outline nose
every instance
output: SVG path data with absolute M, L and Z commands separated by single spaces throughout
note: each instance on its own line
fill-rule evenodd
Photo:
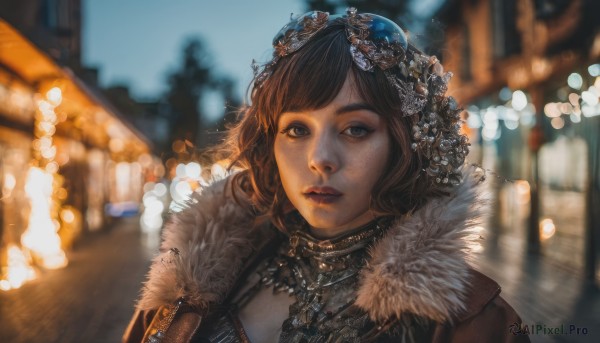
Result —
M 339 168 L 341 162 L 338 149 L 333 134 L 325 132 L 319 135 L 315 135 L 309 152 L 309 165 L 310 169 L 318 173 L 327 174 L 335 173 Z

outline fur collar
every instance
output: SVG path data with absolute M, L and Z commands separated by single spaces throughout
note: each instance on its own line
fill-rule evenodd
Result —
M 381 320 L 407 311 L 440 322 L 451 320 L 467 308 L 466 299 L 469 286 L 469 258 L 473 250 L 478 248 L 479 234 L 477 230 L 485 201 L 476 190 L 482 177 L 471 167 L 464 171 L 464 181 L 450 196 L 431 200 L 423 207 L 411 215 L 396 219 L 384 237 L 372 248 L 370 261 L 362 273 L 356 304 L 369 313 L 372 319 Z M 252 228 L 255 217 L 233 200 L 227 178 L 214 183 L 195 196 L 186 209 L 173 215 L 164 228 L 160 254 L 154 259 L 138 305 L 139 310 L 147 310 L 170 304 L 183 297 L 201 312 L 209 311 L 211 305 L 220 304 L 228 295 L 248 259 L 276 234 L 266 224 Z

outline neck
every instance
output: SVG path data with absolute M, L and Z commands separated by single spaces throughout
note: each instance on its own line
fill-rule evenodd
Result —
M 375 227 L 379 219 L 377 218 L 372 220 L 357 227 L 354 227 L 350 229 L 335 231 L 324 229 L 315 228 L 311 226 L 308 226 L 307 233 L 316 239 L 324 241 L 337 241 L 342 239 L 346 237 L 352 236 L 363 231 L 368 230 Z
M 308 232 L 316 238 L 325 240 L 329 240 L 333 239 L 358 232 L 378 219 L 369 210 L 347 224 L 341 226 L 330 228 L 321 228 L 308 225 Z

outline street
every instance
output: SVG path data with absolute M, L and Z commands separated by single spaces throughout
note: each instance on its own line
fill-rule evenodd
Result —
M 106 232 L 90 235 L 68 255 L 70 262 L 66 268 L 47 272 L 18 289 L 0 293 L 0 342 L 118 342 L 133 312 L 133 306 L 154 250 L 146 245 L 138 227 L 138 218 L 126 218 L 118 221 Z
M 531 342 L 597 342 L 600 335 L 600 290 L 582 280 L 581 273 L 539 256 L 526 254 L 523 242 L 504 236 L 497 239 L 491 238 L 486 239 L 486 248 L 480 257 L 475 262 L 478 269 L 499 283 L 502 288 L 502 295 L 521 316 L 524 324 L 536 327 L 539 333 L 530 335 Z M 545 335 L 543 329 L 562 327 L 567 333 L 571 327 L 587 329 L 588 335 L 578 334 L 565 335 L 549 334 L 547 329 Z

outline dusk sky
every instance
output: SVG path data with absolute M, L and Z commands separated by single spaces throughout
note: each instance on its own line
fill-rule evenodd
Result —
M 219 73 L 226 74 L 238 80 L 238 94 L 242 97 L 252 76 L 251 60 L 264 61 L 269 59 L 272 38 L 279 29 L 289 21 L 290 13 L 305 13 L 305 3 L 301 0 L 264 0 L 260 1 L 228 0 L 213 1 L 205 0 L 83 0 L 83 61 L 86 65 L 99 67 L 101 86 L 107 86 L 118 83 L 129 84 L 133 95 L 139 99 L 156 97 L 166 88 L 166 74 L 178 66 L 184 42 L 190 37 L 197 36 L 202 38 L 213 57 L 212 64 Z
M 281 27 L 288 22 L 291 14 L 303 14 L 306 10 L 305 0 L 263 0 L 259 1 L 237 0 L 101 0 L 83 0 L 83 61 L 86 65 L 100 68 L 100 85 L 128 84 L 134 97 L 138 99 L 154 98 L 166 89 L 166 75 L 179 65 L 183 44 L 190 37 L 201 37 L 212 55 L 212 63 L 216 72 L 228 75 L 237 80 L 237 88 L 240 98 L 244 96 L 246 88 L 252 77 L 251 61 L 265 62 L 270 59 L 272 38 Z M 437 7 L 441 0 L 420 0 L 414 2 L 415 13 L 423 14 Z

